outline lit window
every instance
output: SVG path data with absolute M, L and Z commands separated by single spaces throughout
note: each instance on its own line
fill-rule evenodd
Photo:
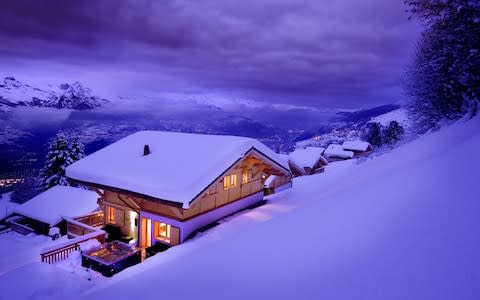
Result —
M 223 181 L 224 189 L 225 190 L 235 187 L 237 184 L 237 175 L 235 174 L 231 174 L 233 175 L 225 176 Z
M 247 183 L 248 181 L 248 170 L 244 169 L 242 172 L 242 183 Z
M 109 206 L 108 209 L 108 222 L 113 223 L 115 223 L 116 209 L 113 207 Z
M 235 187 L 237 184 L 237 175 L 235 174 L 231 175 L 230 176 L 230 187 Z
M 249 170 L 244 169 L 246 170 L 243 170 L 242 175 L 242 183 L 247 183 L 253 179 L 253 173 L 252 169 L 247 169 Z
M 230 183 L 229 176 L 225 176 L 223 182 L 224 190 L 225 190 L 229 189 L 230 185 Z
M 154 233 L 155 239 L 167 242 L 170 242 L 170 237 L 171 225 L 169 224 L 164 223 L 156 221 L 154 223 Z

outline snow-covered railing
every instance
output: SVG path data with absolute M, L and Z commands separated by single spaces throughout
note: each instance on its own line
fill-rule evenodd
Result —
M 19 223 L 15 221 L 10 221 L 10 225 L 12 230 L 21 234 L 26 235 L 31 233 L 35 231 L 31 228 L 25 225 Z
M 85 215 L 72 218 L 80 222 L 91 226 L 98 227 L 103 225 L 103 221 L 104 215 L 102 211 L 98 211 Z
M 74 228 L 82 228 L 83 232 L 81 235 L 73 234 L 72 235 L 77 237 L 68 240 L 62 243 L 57 244 L 51 247 L 45 248 L 40 253 L 41 257 L 41 261 L 50 264 L 66 259 L 72 252 L 79 249 L 79 244 L 92 239 L 96 239 L 101 243 L 105 243 L 105 231 L 96 228 L 80 222 L 70 218 L 64 218 L 68 224 L 76 227 Z
M 66 221 L 67 225 L 67 233 L 69 237 L 73 237 L 82 236 L 89 233 L 97 231 L 99 229 L 88 224 L 84 223 L 79 220 L 77 220 L 70 218 L 64 217 L 63 219 Z

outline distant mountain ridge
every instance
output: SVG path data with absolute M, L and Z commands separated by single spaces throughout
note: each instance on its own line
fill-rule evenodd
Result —
M 58 91 L 42 89 L 23 83 L 11 76 L 7 76 L 0 83 L 0 110 L 4 110 L 19 107 L 26 107 L 30 106 L 39 107 L 51 107 L 61 109 L 88 110 L 107 105 L 109 101 L 94 95 L 92 91 L 78 82 L 71 84 L 62 84 L 58 87 Z
M 369 123 L 375 122 L 379 123 L 383 126 L 387 126 L 392 121 L 397 121 L 407 132 L 410 128 L 411 124 L 406 107 L 398 105 L 384 105 L 369 109 L 365 109 L 351 112 L 339 112 L 334 119 L 336 121 L 333 126 L 324 128 L 315 133 L 309 132 L 296 140 L 296 148 L 302 148 L 307 146 L 326 147 L 330 144 L 340 144 L 348 140 L 361 140 L 367 129 Z
M 379 106 L 369 109 L 364 109 L 351 112 L 338 112 L 335 120 L 347 123 L 355 123 L 368 122 L 371 118 L 385 114 L 398 109 L 401 107 L 400 105 L 388 104 L 386 105 Z

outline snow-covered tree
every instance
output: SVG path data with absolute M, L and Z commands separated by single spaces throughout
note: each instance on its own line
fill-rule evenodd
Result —
M 478 37 L 480 33 L 480 1 L 462 0 L 407 0 L 405 2 L 413 17 L 420 19 L 426 27 L 419 42 L 415 56 L 408 68 L 405 83 L 406 92 L 414 100 L 412 105 L 413 119 L 417 121 L 417 126 L 421 132 L 436 126 L 443 119 L 456 119 L 470 112 L 475 114 L 480 98 L 480 41 Z
M 42 183 L 40 187 L 44 190 L 48 189 L 56 185 L 68 185 L 68 181 L 65 172 L 67 166 L 84 156 L 83 149 L 84 148 L 78 136 L 74 136 L 73 138 L 69 139 L 63 132 L 59 132 L 50 142 L 45 164 L 41 172 Z
M 401 140 L 402 136 L 404 133 L 404 129 L 396 120 L 390 122 L 388 126 L 383 130 L 383 134 L 382 139 L 383 143 L 387 144 L 392 145 L 396 143 Z
M 369 124 L 368 130 L 366 135 L 366 139 L 372 146 L 379 147 L 382 145 L 382 126 L 378 122 L 374 122 Z
M 73 161 L 76 161 L 84 157 L 85 156 L 84 151 L 84 144 L 81 142 L 80 137 L 80 136 L 75 134 L 68 140 L 70 141 L 69 144 Z

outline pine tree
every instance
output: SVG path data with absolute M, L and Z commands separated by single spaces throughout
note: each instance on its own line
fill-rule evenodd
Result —
M 396 120 L 390 122 L 388 126 L 384 129 L 383 134 L 382 141 L 386 144 L 392 145 L 400 141 L 404 133 L 404 129 Z
M 374 122 L 369 124 L 369 126 L 366 138 L 367 140 L 372 146 L 379 147 L 382 145 L 382 126 L 378 122 Z
M 41 172 L 42 183 L 40 187 L 44 190 L 48 189 L 56 185 L 68 185 L 68 180 L 65 174 L 66 167 L 77 160 L 83 157 L 83 145 L 80 141 L 78 135 L 69 140 L 63 132 L 59 132 L 50 142 L 45 164 Z
M 435 127 L 442 119 L 456 119 L 468 113 L 475 114 L 480 98 L 480 48 L 480 41 L 478 37 L 480 30 L 480 2 L 468 0 L 407 0 L 405 2 L 413 16 L 423 21 L 426 28 L 418 45 L 416 54 L 408 69 L 405 84 L 406 91 L 413 99 L 412 112 L 421 133 Z
M 84 144 L 81 142 L 80 137 L 81 136 L 74 134 L 70 139 L 70 149 L 72 157 L 72 160 L 75 161 L 82 159 L 85 156 L 84 151 Z

